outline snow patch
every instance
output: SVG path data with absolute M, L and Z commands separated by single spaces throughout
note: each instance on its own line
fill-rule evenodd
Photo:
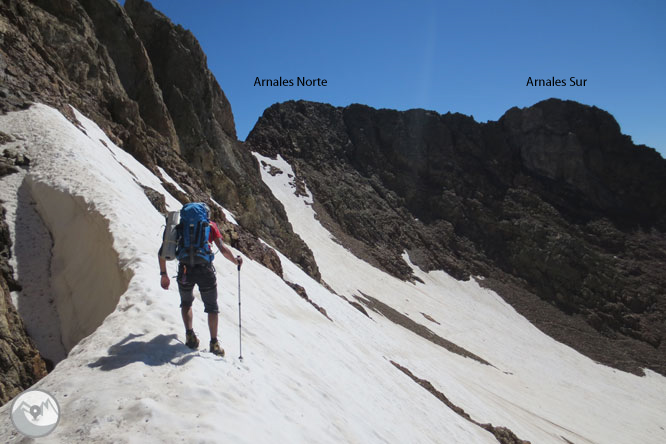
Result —
M 234 215 L 224 207 L 218 203 L 218 202 L 211 198 L 211 201 L 221 209 L 225 215 L 227 221 L 235 225 L 238 225 L 238 222 L 236 220 Z
M 262 176 L 266 183 L 279 183 L 281 187 L 286 187 L 292 190 L 293 194 L 306 205 L 310 206 L 314 204 L 313 196 L 306 184 L 302 184 L 302 189 L 299 188 L 298 179 L 290 164 L 278 154 L 275 160 L 255 152 L 251 153 L 257 158 L 261 167 Z M 286 174 L 270 174 L 273 170 L 278 170 Z M 274 180 L 267 181 L 265 177 L 270 177 Z
M 506 426 L 522 439 L 538 442 L 562 442 L 562 436 L 573 442 L 659 442 L 666 438 L 666 423 L 658 418 L 666 403 L 659 395 L 666 386 L 666 377 L 654 375 L 642 378 L 602 366 L 547 336 L 532 325 L 494 292 L 483 288 L 474 280 L 460 282 L 442 271 L 425 272 L 412 264 L 407 254 L 403 256 L 421 282 L 413 284 L 389 276 L 347 252 L 318 221 L 314 211 L 304 199 L 294 194 L 292 186 L 285 178 L 294 172 L 283 158 L 271 159 L 255 153 L 257 159 L 278 168 L 288 174 L 270 175 L 267 167 L 261 170 L 262 178 L 285 208 L 294 230 L 311 248 L 323 279 L 338 294 L 351 301 L 361 293 L 372 295 L 409 319 L 425 313 L 439 322 L 428 326 L 434 333 L 486 359 L 496 367 L 481 366 L 470 360 L 466 363 L 455 357 L 434 350 L 409 330 L 399 331 L 389 318 L 373 315 L 381 331 L 391 332 L 389 338 L 374 337 L 373 345 L 391 359 L 401 363 L 423 377 L 476 420 Z M 324 294 L 304 285 L 312 299 L 325 307 L 337 324 L 346 324 L 351 317 L 340 314 Z M 356 330 L 360 336 L 369 334 L 354 323 L 344 327 Z M 283 265 L 286 277 L 295 271 Z
M 22 318 L 28 333 L 34 342 L 41 355 L 55 364 L 65 358 L 67 354 L 61 340 L 60 322 L 51 288 L 50 272 L 53 240 L 50 233 L 36 210 L 30 187 L 27 183 L 25 169 L 0 179 L 0 199 L 6 210 L 6 222 L 9 228 L 13 254 L 10 263 L 23 290 L 11 292 L 12 301 Z
M 75 197 L 36 181 L 29 174 L 26 180 L 37 206 L 37 210 L 48 228 L 53 240 L 51 267 L 51 285 L 59 317 L 62 343 L 67 353 L 83 338 L 95 331 L 115 308 L 121 295 L 126 291 L 131 275 L 130 270 L 120 270 L 118 256 L 113 247 L 113 238 L 109 229 L 109 223 L 94 209 L 94 205 L 88 203 L 81 197 Z
M 158 170 L 163 179 L 169 183 L 175 186 L 177 190 L 187 195 L 188 193 L 172 178 L 168 174 L 164 169 L 158 166 Z

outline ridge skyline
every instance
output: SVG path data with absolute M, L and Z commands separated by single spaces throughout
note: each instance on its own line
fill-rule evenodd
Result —
M 474 117 L 477 122 L 496 121 L 509 109 L 528 107 L 548 98 L 571 100 L 603 109 L 613 115 L 624 134 L 631 136 L 634 143 L 656 149 L 663 158 L 666 154 L 666 135 L 661 124 L 666 118 L 666 90 L 659 81 L 666 71 L 666 60 L 657 49 L 657 42 L 666 39 L 666 33 L 655 21 L 665 5 L 639 6 L 607 5 L 602 9 L 593 5 L 576 5 L 575 14 L 566 4 L 530 6 L 516 5 L 501 7 L 484 1 L 462 6 L 446 6 L 424 1 L 389 9 L 368 0 L 352 8 L 342 5 L 303 5 L 293 2 L 277 5 L 262 2 L 258 7 L 232 4 L 212 4 L 203 8 L 155 0 L 150 3 L 173 22 L 191 31 L 207 56 L 208 65 L 231 103 L 239 140 L 244 140 L 264 110 L 273 104 L 290 100 L 309 100 L 343 107 L 355 103 L 394 110 L 423 109 L 440 113 L 455 112 Z M 327 86 L 253 86 L 256 78 L 294 78 L 298 77 L 327 79 Z M 526 86 L 527 78 L 568 79 L 587 79 L 586 86 Z M 236 36 L 231 44 L 222 44 L 227 36 Z

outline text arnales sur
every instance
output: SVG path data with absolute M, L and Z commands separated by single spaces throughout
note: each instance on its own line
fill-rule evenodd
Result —
M 532 79 L 532 77 L 528 77 L 527 81 L 526 86 L 567 86 L 566 79 L 555 79 L 554 76 L 550 79 Z M 574 77 L 570 77 L 569 82 L 570 80 L 569 86 L 586 86 L 587 79 L 577 79 Z

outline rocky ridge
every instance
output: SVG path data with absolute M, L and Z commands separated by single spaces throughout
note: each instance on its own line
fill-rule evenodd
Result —
M 206 199 L 209 195 L 235 213 L 242 228 L 277 247 L 312 275 L 318 277 L 317 267 L 309 249 L 293 232 L 282 207 L 261 181 L 257 163 L 236 138 L 230 104 L 206 64 L 206 57 L 192 34 L 172 22 L 143 0 L 127 1 L 124 8 L 114 0 L 88 0 L 30 1 L 9 0 L 0 5 L 0 30 L 3 34 L 0 49 L 0 69 L 5 80 L 0 91 L 0 111 L 4 112 L 28 106 L 32 102 L 41 102 L 56 107 L 73 120 L 70 104 L 91 118 L 118 144 L 156 173 L 159 165 L 187 191 L 186 199 Z
M 236 213 L 240 225 L 254 235 L 261 237 L 281 251 L 315 278 L 320 276 L 311 251 L 293 231 L 287 219 L 284 209 L 261 180 L 257 162 L 237 139 L 231 106 L 212 73 L 207 68 L 206 56 L 191 32 L 172 22 L 144 0 L 127 0 L 124 7 L 142 41 L 155 72 L 155 79 L 162 91 L 169 114 L 173 120 L 183 158 L 187 164 L 200 174 L 214 199 Z M 177 173 L 177 169 L 171 168 L 166 171 Z
M 277 104 L 267 109 L 245 142 L 251 149 L 272 157 L 279 154 L 293 164 L 294 170 L 313 192 L 318 216 L 344 245 L 360 257 L 403 279 L 412 279 L 411 270 L 401 257 L 406 250 L 412 262 L 425 270 L 442 269 L 460 279 L 475 278 L 498 293 L 545 332 L 598 361 L 639 374 L 646 367 L 666 375 L 666 280 L 662 271 L 666 260 L 666 163 L 655 150 L 633 144 L 607 112 L 573 102 L 551 99 L 525 109 L 511 108 L 499 121 L 481 124 L 462 114 L 439 114 L 423 110 L 401 112 L 354 105 L 344 108 L 302 101 Z
M 206 64 L 206 58 L 192 33 L 174 24 L 144 1 L 127 1 L 124 8 L 114 0 L 7 0 L 0 3 L 0 109 L 2 113 L 25 108 L 36 102 L 54 106 L 76 124 L 70 104 L 96 122 L 116 144 L 130 153 L 158 176 L 160 166 L 184 189 L 184 193 L 164 179 L 163 186 L 181 201 L 208 200 L 210 196 L 233 212 L 240 226 L 229 223 L 220 209 L 210 201 L 213 213 L 228 242 L 281 275 L 281 266 L 275 251 L 258 241 L 258 236 L 278 248 L 317 279 L 320 275 L 311 252 L 299 237 L 294 234 L 283 208 L 261 181 L 257 163 L 237 139 L 230 105 Z M 4 304 L 0 313 L 0 319 L 6 320 L 12 333 L 21 337 L 14 342 L 30 344 L 12 310 L 11 304 Z M 2 379 L 6 386 L 27 387 L 42 375 L 37 371 L 29 378 L 3 372 Z M 160 198 L 147 189 L 147 196 L 159 207 Z M 9 245 L 0 238 L 0 249 L 10 252 Z M 39 355 L 33 347 L 29 356 Z

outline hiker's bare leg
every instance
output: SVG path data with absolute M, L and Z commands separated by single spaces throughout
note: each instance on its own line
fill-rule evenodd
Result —
M 182 317 L 186 330 L 191 330 L 193 327 L 193 313 L 191 305 L 190 307 L 182 307 L 181 310 Z
M 218 324 L 218 313 L 208 313 L 208 322 L 210 334 L 211 339 L 216 338 L 217 338 Z

